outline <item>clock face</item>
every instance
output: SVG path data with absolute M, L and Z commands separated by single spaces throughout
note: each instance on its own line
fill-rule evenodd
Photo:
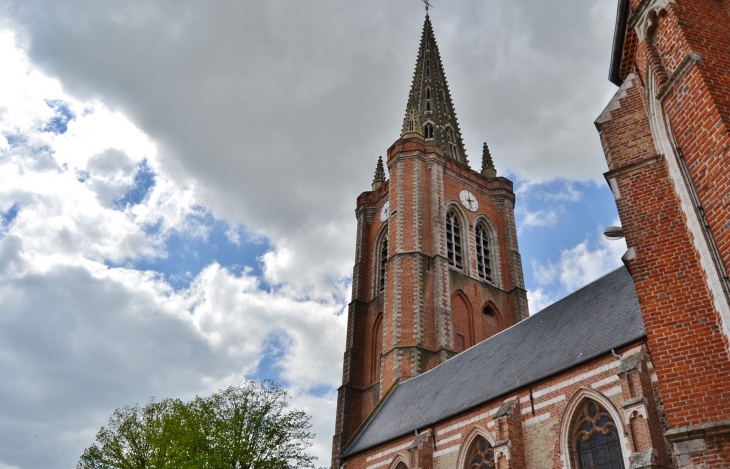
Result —
M 464 207 L 468 209 L 469 211 L 474 212 L 478 209 L 478 203 L 475 196 L 470 192 L 466 190 L 460 191 L 460 200 Z
M 389 201 L 386 201 L 380 212 L 380 219 L 383 223 L 384 222 L 389 218 L 390 212 Z

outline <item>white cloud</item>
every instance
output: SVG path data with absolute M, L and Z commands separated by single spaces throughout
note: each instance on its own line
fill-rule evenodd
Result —
M 17 217 L 1 227 L 0 242 L 0 373 L 9 378 L 0 383 L 0 460 L 23 468 L 72 466 L 114 408 L 146 400 L 150 396 L 187 398 L 238 383 L 256 371 L 270 337 L 280 335 L 288 339 L 275 366 L 295 396 L 294 404 L 317 412 L 313 423 L 320 436 L 313 451 L 327 463 L 334 424 L 334 396 L 309 394 L 313 387 L 333 388 L 339 383 L 346 316 L 341 314 L 347 289 L 346 279 L 315 283 L 306 274 L 299 283 L 292 273 L 306 271 L 301 256 L 293 255 L 285 263 L 287 249 L 274 249 L 263 257 L 265 278 L 257 278 L 246 268 L 238 275 L 213 262 L 196 275 L 189 287 L 175 291 L 159 273 L 125 266 L 135 259 L 166 257 L 164 239 L 172 230 L 206 240 L 211 229 L 197 217 L 202 209 L 194 179 L 171 178 L 153 141 L 123 116 L 97 100 L 81 101 L 64 93 L 56 81 L 39 74 L 12 45 L 13 38 L 7 34 L 0 35 L 0 58 L 6 61 L 9 78 L 3 75 L 11 89 L 2 88 L 8 103 L 0 114 L 0 134 L 23 137 L 0 149 L 0 213 L 19 206 Z M 155 183 L 140 203 L 119 208 L 113 203 L 133 187 L 135 175 L 144 160 L 154 172 Z M 45 132 L 47 122 L 54 117 L 48 100 L 62 100 L 75 115 L 63 133 Z M 340 227 L 326 224 L 318 233 L 333 245 L 344 236 Z M 341 268 L 335 263 L 323 262 L 311 271 L 323 276 Z M 301 252 L 302 239 L 280 242 Z M 232 227 L 227 237 L 241 243 Z M 319 253 L 324 260 L 330 256 L 326 249 Z M 264 279 L 274 288 L 261 288 Z M 158 230 L 148 231 L 150 225 L 160 225 Z
M 531 312 L 536 312 L 555 301 L 561 296 L 567 295 L 621 266 L 621 256 L 626 252 L 626 245 L 624 241 L 608 241 L 601 234 L 596 234 L 593 238 L 599 241 L 593 242 L 587 239 L 571 248 L 561 251 L 559 261 L 542 263 L 536 261 L 532 263 L 533 275 L 539 287 L 529 293 L 529 298 L 534 299 L 535 303 L 531 303 Z
M 558 220 L 558 213 L 554 210 L 539 210 L 534 212 L 526 211 L 522 211 L 523 217 L 520 227 L 520 232 L 526 228 L 541 227 L 548 227 L 555 226 Z
M 542 287 L 527 291 L 527 295 L 529 304 L 530 313 L 533 314 L 538 312 L 557 301 L 559 298 L 547 292 Z
M 272 336 L 283 337 L 287 345 L 275 365 L 282 379 L 288 380 L 295 404 L 311 411 L 318 436 L 313 451 L 327 464 L 334 425 L 335 394 L 313 395 L 312 386 L 334 387 L 339 383 L 346 316 L 341 313 L 349 291 L 355 237 L 354 198 L 368 188 L 376 160 L 398 136 L 421 27 L 419 5 L 381 0 L 373 4 L 319 0 L 308 2 L 229 2 L 212 5 L 187 1 L 155 0 L 91 3 L 83 1 L 7 0 L 0 9 L 0 147 L 0 213 L 18 203 L 19 216 L 0 233 L 0 373 L 13 378 L 0 385 L 0 461 L 26 469 L 70 466 L 114 408 L 155 395 L 188 397 L 235 383 L 255 370 Z M 511 171 L 530 183 L 561 178 L 598 179 L 605 165 L 592 121 L 600 112 L 612 87 L 605 80 L 615 8 L 593 1 L 499 1 L 487 3 L 470 0 L 453 4 L 433 16 L 467 147 L 478 149 L 488 139 L 501 174 Z M 231 241 L 263 240 L 272 248 L 261 257 L 263 275 L 257 278 L 250 269 L 238 274 L 214 262 L 194 276 L 189 287 L 174 291 L 160 273 L 134 270 L 134 260 L 171 257 L 163 242 L 172 231 L 207 240 L 210 227 L 198 220 L 203 212 L 247 232 L 248 240 L 229 230 Z M 561 259 L 554 271 L 562 286 L 590 277 L 590 245 Z M 143 160 L 155 174 L 155 185 L 140 204 L 115 208 L 114 203 L 128 191 Z M 61 135 L 42 131 L 57 114 L 47 100 L 61 100 L 75 116 Z M 551 226 L 557 223 L 557 210 L 532 213 L 524 226 Z M 529 293 L 536 305 L 550 300 L 547 288 Z M 561 201 L 579 197 L 568 188 Z

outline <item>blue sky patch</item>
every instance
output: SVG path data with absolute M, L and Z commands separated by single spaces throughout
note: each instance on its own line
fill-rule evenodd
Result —
M 155 184 L 155 174 L 149 166 L 146 158 L 139 166 L 139 168 L 134 178 L 134 182 L 125 195 L 114 202 L 114 208 L 123 210 L 128 206 L 138 205 L 143 202 Z
M 16 218 L 20 210 L 20 205 L 16 203 L 12 206 L 5 212 L 0 212 L 0 239 L 2 239 L 7 233 L 10 225 Z
M 46 100 L 46 104 L 55 111 L 55 115 L 45 126 L 42 131 L 45 132 L 49 132 L 57 134 L 64 134 L 68 129 L 68 124 L 75 116 L 68 107 L 68 104 L 60 100 Z
M 529 291 L 538 287 L 532 268 L 533 260 L 543 264 L 559 261 L 560 252 L 572 248 L 588 239 L 593 242 L 605 228 L 615 223 L 618 214 L 612 193 L 606 184 L 584 183 L 571 181 L 560 180 L 524 188 L 521 182 L 515 184 L 517 201 L 515 215 L 518 232 L 519 246 L 523 264 L 526 286 Z
M 262 357 L 255 372 L 246 378 L 260 380 L 271 379 L 285 387 L 289 384 L 281 376 L 280 371 L 281 369 L 278 363 L 284 356 L 287 350 L 291 345 L 291 338 L 283 331 L 278 331 L 269 335 L 265 342 Z
M 251 275 L 262 276 L 262 267 L 258 259 L 273 247 L 265 241 L 252 241 L 252 236 L 241 226 L 232 226 L 223 220 L 217 220 L 208 212 L 201 209 L 197 214 L 189 216 L 185 224 L 186 229 L 174 230 L 167 234 L 165 241 L 166 258 L 143 259 L 135 262 L 132 267 L 141 270 L 150 270 L 158 272 L 177 290 L 187 288 L 195 277 L 206 267 L 215 262 L 239 275 L 247 270 Z M 146 231 L 151 236 L 157 235 L 162 227 L 159 223 L 148 227 Z
M 6 134 L 8 135 L 4 135 L 10 147 L 17 147 L 27 142 L 27 137 L 21 134 Z
M 75 170 L 76 179 L 81 183 L 85 183 L 90 177 L 90 173 L 88 171 L 82 170 L 77 170 L 79 169 Z

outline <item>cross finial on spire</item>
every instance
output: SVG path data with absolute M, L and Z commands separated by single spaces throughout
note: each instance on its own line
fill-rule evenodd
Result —
M 429 0 L 422 0 L 425 5 L 426 15 L 428 16 L 430 7 L 431 8 L 433 8 L 433 5 L 430 4 Z

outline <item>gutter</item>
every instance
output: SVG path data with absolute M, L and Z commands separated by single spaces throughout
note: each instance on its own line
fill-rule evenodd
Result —
M 609 73 L 609 80 L 618 87 L 624 83 L 620 76 L 620 69 L 623 56 L 629 10 L 629 0 L 619 0 L 617 10 L 617 19 L 615 28 L 610 68 Z

